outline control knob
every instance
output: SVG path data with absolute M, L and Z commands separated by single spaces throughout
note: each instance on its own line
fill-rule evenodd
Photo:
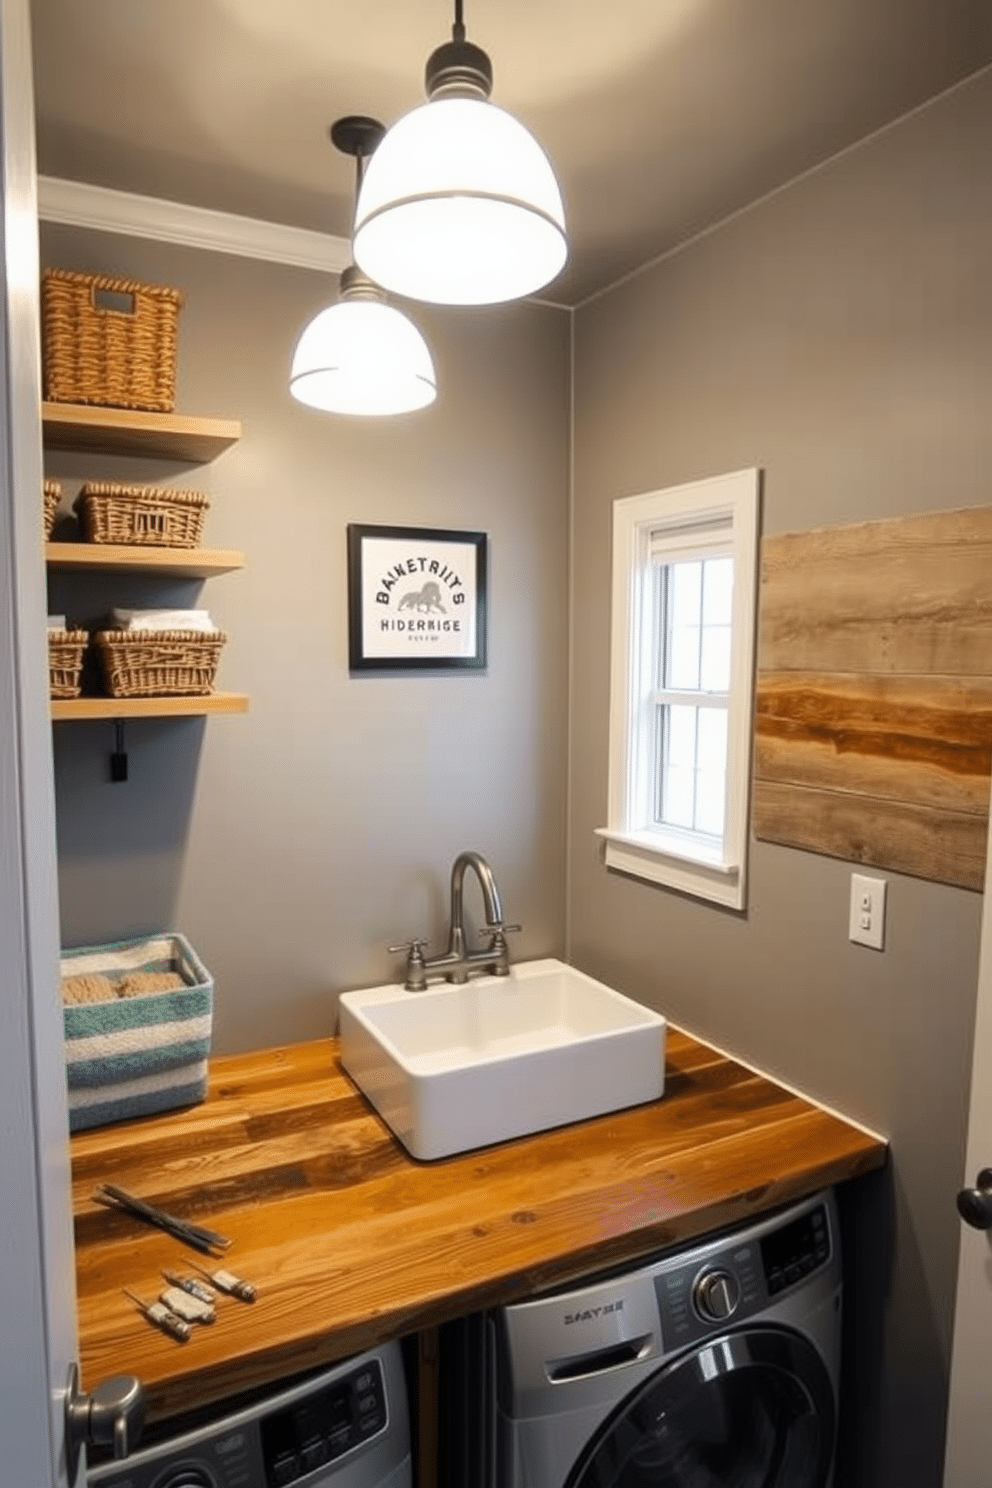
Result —
M 736 1277 L 729 1271 L 720 1268 L 701 1272 L 694 1282 L 692 1292 L 693 1304 L 698 1314 L 704 1321 L 721 1322 L 732 1316 L 739 1302 L 740 1290 Z

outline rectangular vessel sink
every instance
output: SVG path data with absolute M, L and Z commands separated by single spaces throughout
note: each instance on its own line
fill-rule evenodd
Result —
M 417 993 L 394 984 L 343 993 L 340 998 L 340 1051 L 343 1066 L 413 1157 L 427 1161 L 654 1100 L 663 1094 L 666 1019 L 559 960 L 543 959 L 514 965 L 508 977 L 485 976 L 458 986 L 441 982 Z

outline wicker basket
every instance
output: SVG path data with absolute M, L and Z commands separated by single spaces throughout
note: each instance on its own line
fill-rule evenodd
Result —
M 53 401 L 169 412 L 174 408 L 178 315 L 184 296 L 170 287 L 145 285 L 133 280 L 60 269 L 45 269 L 42 275 L 42 331 L 45 398 Z M 100 304 L 98 297 L 117 296 L 119 309 Z
M 49 673 L 50 693 L 51 698 L 74 698 L 80 694 L 80 681 L 84 655 L 89 639 L 88 633 L 83 629 L 64 630 L 48 630 Z
M 92 543 L 192 548 L 200 543 L 205 513 L 209 505 L 208 497 L 199 491 L 106 482 L 88 482 L 82 486 L 74 506 L 79 515 L 84 538 Z
M 46 541 L 50 538 L 61 498 L 62 490 L 60 482 L 53 480 L 45 480 L 43 484 L 44 524 L 44 533 Z
M 111 697 L 136 697 L 202 695 L 211 693 L 220 652 L 227 639 L 225 633 L 176 630 L 154 632 L 107 630 L 96 632 L 94 639 L 100 659 L 107 691 Z

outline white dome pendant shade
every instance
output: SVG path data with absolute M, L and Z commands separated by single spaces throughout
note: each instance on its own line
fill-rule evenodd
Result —
M 426 85 L 429 101 L 403 117 L 388 131 L 369 162 L 358 195 L 353 248 L 357 264 L 377 283 L 408 298 L 448 305 L 478 305 L 504 302 L 533 293 L 559 274 L 568 256 L 562 198 L 551 166 L 541 147 L 514 117 L 489 102 L 493 73 L 487 53 L 465 41 L 458 0 L 452 41 L 436 49 L 426 65 Z
M 290 393 L 300 402 L 322 411 L 359 416 L 389 416 L 427 407 L 436 397 L 436 377 L 430 352 L 420 332 L 402 312 L 387 303 L 384 291 L 353 263 L 341 272 L 338 302 L 320 312 L 304 329 L 296 344 L 290 375 Z M 336 148 L 356 158 L 357 183 L 361 184 L 363 164 L 385 134 L 382 124 L 365 116 L 350 116 L 337 120 L 329 132 Z
M 360 416 L 392 415 L 416 410 L 431 404 L 436 396 L 436 378 L 430 352 L 420 332 L 406 316 L 387 303 L 381 290 L 352 265 L 342 272 L 339 302 L 321 311 L 303 330 L 294 352 L 289 389 L 296 400 L 323 411 Z

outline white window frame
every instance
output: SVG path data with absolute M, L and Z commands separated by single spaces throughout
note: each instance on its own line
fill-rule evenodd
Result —
M 738 910 L 745 908 L 753 703 L 760 474 L 755 468 L 614 501 L 613 506 L 613 553 L 608 825 L 594 830 L 604 839 L 606 866 Z M 645 729 L 639 725 L 645 694 L 653 689 L 646 672 L 651 649 L 644 635 L 650 609 L 647 593 L 658 550 L 677 558 L 729 552 L 734 564 L 727 755 L 725 827 L 721 846 L 712 847 L 674 829 L 646 828 L 634 817 L 641 794 Z

